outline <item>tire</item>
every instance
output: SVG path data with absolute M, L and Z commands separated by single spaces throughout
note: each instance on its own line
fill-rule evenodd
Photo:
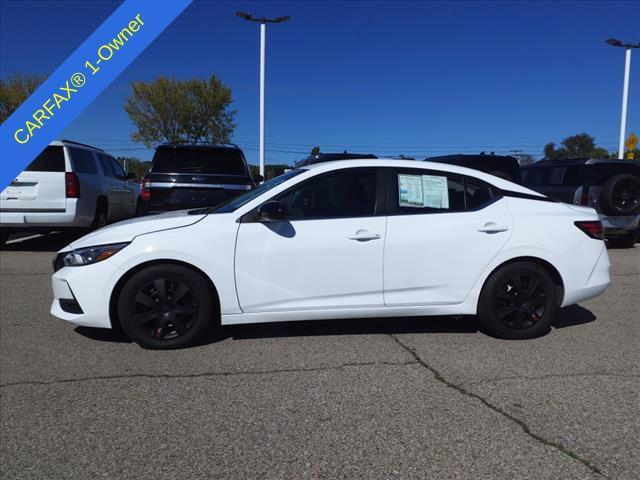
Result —
M 556 286 L 550 274 L 543 268 L 535 263 L 527 262 L 517 262 L 503 266 L 489 277 L 482 290 L 478 307 L 478 314 L 482 327 L 491 335 L 501 338 L 518 340 L 538 337 L 548 332 L 558 310 L 558 302 Z
M 134 341 L 144 348 L 155 349 L 169 349 L 182 348 L 193 345 L 202 338 L 211 324 L 214 313 L 217 314 L 207 280 L 200 274 L 188 268 L 177 265 L 167 264 L 151 266 L 134 274 L 125 284 L 118 298 L 117 309 L 120 324 L 125 333 Z
M 635 244 L 638 240 L 638 236 L 636 233 L 632 233 L 619 237 L 611 238 L 607 239 L 607 243 L 609 247 L 614 248 L 633 248 Z
M 90 227 L 90 231 L 96 230 L 101 228 L 107 225 L 108 221 L 107 214 L 107 209 L 105 205 L 98 204 L 94 217 L 94 219 Z
M 623 174 L 612 177 L 606 181 L 602 189 L 600 197 L 600 201 L 603 212 L 609 215 L 621 216 L 622 215 L 632 215 L 640 212 L 640 178 L 634 175 L 628 174 Z

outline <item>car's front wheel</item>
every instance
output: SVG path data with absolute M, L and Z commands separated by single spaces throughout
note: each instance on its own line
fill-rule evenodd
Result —
M 194 270 L 178 265 L 168 264 L 151 266 L 134 274 L 126 283 L 122 289 L 118 299 L 117 308 L 120 325 L 133 341 L 146 348 L 157 349 L 181 348 L 192 345 L 202 338 L 211 324 L 214 313 L 214 302 L 206 279 Z
M 535 263 L 527 262 L 516 262 L 504 266 L 492 274 L 486 282 L 481 294 L 478 309 L 478 315 L 484 329 L 496 337 L 508 339 L 523 339 L 532 338 L 542 335 L 548 331 L 558 309 L 558 302 L 555 284 L 552 277 L 545 269 Z

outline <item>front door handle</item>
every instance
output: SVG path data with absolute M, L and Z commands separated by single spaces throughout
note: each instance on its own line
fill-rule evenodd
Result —
M 366 230 L 358 230 L 354 235 L 347 237 L 351 240 L 359 241 L 361 242 L 380 239 L 382 235 L 378 234 L 374 234 Z
M 496 233 L 508 231 L 508 226 L 500 225 L 499 225 L 494 222 L 488 222 L 482 227 L 478 229 L 479 232 L 488 233 Z

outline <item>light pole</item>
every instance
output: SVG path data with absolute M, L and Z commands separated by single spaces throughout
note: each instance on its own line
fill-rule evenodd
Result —
M 622 109 L 619 144 L 618 158 L 623 159 L 624 157 L 624 148 L 627 112 L 629 78 L 630 74 L 631 49 L 636 48 L 640 48 L 640 43 L 638 44 L 624 43 L 616 39 L 609 39 L 605 42 L 615 47 L 621 47 L 626 49 L 625 62 L 625 67 L 623 89 Z
M 259 145 L 259 168 L 260 174 L 264 179 L 265 151 L 265 133 L 264 124 L 265 102 L 265 64 L 266 30 L 266 23 L 281 23 L 289 20 L 290 16 L 283 16 L 272 19 L 268 19 L 264 17 L 258 18 L 253 18 L 250 14 L 243 12 L 236 12 L 237 16 L 248 21 L 260 23 L 260 36 L 261 40 L 260 49 L 260 103 L 259 126 L 260 130 Z

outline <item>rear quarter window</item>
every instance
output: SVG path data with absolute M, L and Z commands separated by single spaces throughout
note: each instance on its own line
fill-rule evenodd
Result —
M 239 150 L 222 148 L 216 149 L 194 148 L 158 148 L 154 156 L 151 171 L 155 173 L 194 173 L 228 175 L 248 175 L 243 156 Z
M 70 147 L 69 150 L 74 168 L 77 173 L 96 174 L 97 170 L 93 153 L 91 151 L 84 149 Z
M 49 146 L 33 160 L 25 170 L 31 172 L 65 172 L 65 160 L 63 146 Z
M 603 163 L 599 163 L 597 164 L 591 165 L 591 184 L 595 186 L 602 186 L 611 178 L 618 175 L 627 174 L 635 175 L 635 176 L 640 177 L 640 166 L 632 164 L 626 165 L 622 163 L 611 164 Z

